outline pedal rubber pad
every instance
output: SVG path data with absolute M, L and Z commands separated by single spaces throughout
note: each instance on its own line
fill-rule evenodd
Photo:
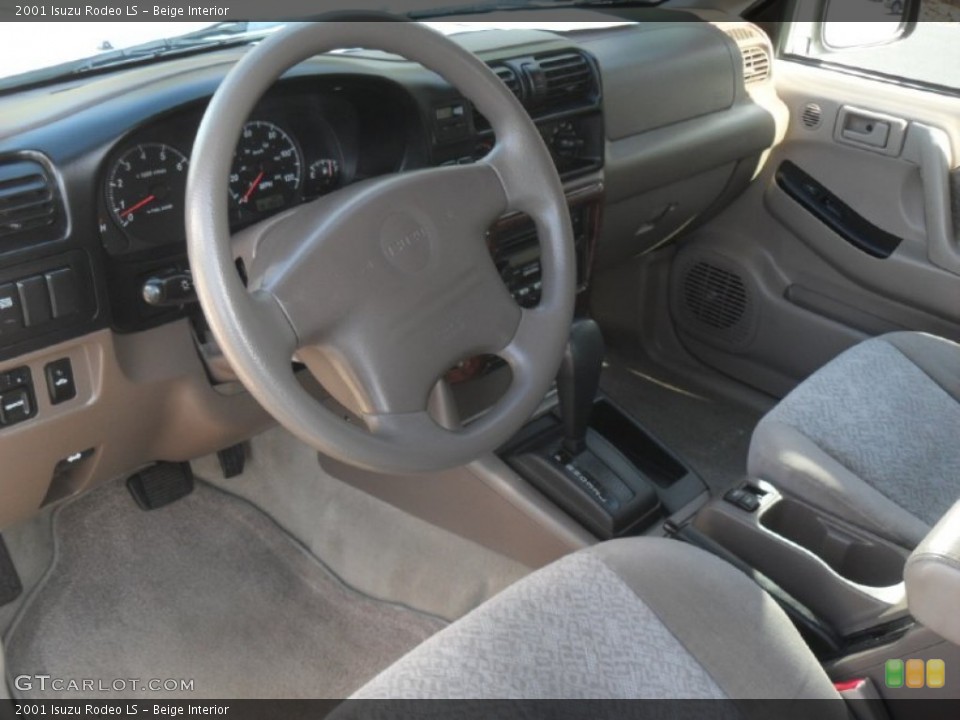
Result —
M 238 476 L 243 473 L 246 459 L 246 450 L 244 444 L 237 444 L 216 452 L 222 472 L 225 479 L 229 479 Z
M 0 606 L 4 605 L 17 599 L 22 591 L 22 584 L 7 547 L 2 535 L 0 535 Z
M 190 494 L 194 488 L 193 470 L 188 462 L 180 463 L 160 462 L 129 477 L 126 484 L 129 491 L 138 506 L 145 511 L 154 510 L 165 506 Z

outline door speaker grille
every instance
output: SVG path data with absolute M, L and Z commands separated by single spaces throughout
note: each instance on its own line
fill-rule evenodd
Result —
M 720 330 L 728 330 L 741 321 L 746 310 L 747 290 L 741 278 L 737 275 L 702 261 L 692 266 L 685 279 L 684 292 L 686 303 L 693 316 L 705 325 Z
M 743 347 L 752 341 L 756 325 L 756 308 L 752 286 L 738 267 L 724 258 L 698 253 L 678 263 L 673 280 L 673 304 L 681 328 L 704 341 L 728 348 Z

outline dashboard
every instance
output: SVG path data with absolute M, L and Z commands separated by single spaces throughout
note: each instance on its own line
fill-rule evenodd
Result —
M 71 494 L 157 460 L 183 461 L 238 443 L 272 423 L 217 357 L 193 290 L 186 250 L 183 208 L 194 137 L 215 88 L 246 50 L 241 46 L 140 64 L 0 96 L 0 400 L 1 526 Z M 581 306 L 588 301 L 599 274 L 671 237 L 680 227 L 739 194 L 777 135 L 775 99 L 766 78 L 747 87 L 739 51 L 747 46 L 769 48 L 763 37 L 742 26 L 736 35 L 681 13 L 684 23 L 631 23 L 570 33 L 523 29 L 489 30 L 458 35 L 455 40 L 479 56 L 520 100 L 540 130 L 564 183 L 575 234 Z M 285 74 L 248 117 L 229 171 L 228 219 L 233 231 L 358 182 L 386 174 L 477 161 L 496 143 L 489 126 L 464 97 L 437 75 L 393 55 L 356 50 L 310 59 Z M 493 224 L 487 236 L 491 257 L 517 303 L 528 308 L 539 301 L 539 254 L 536 228 L 522 215 L 512 214 Z M 466 383 L 477 376 L 473 367 L 462 368 L 455 379 Z

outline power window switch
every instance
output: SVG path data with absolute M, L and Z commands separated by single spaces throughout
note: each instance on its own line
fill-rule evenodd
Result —
M 0 395 L 0 422 L 4 425 L 9 425 L 23 421 L 31 417 L 33 413 L 30 395 L 27 389 L 19 389 Z
M 46 279 L 41 276 L 37 276 L 24 279 L 17 282 L 17 286 L 23 311 L 24 323 L 26 327 L 34 327 L 48 322 L 52 316 Z
M 71 363 L 69 357 L 46 364 L 45 369 L 45 375 L 51 404 L 56 405 L 74 398 L 76 394 L 76 388 Z

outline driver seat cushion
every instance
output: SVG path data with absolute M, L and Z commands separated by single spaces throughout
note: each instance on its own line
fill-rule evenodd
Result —
M 357 692 L 354 699 L 725 699 L 729 698 L 838 699 L 832 684 L 782 610 L 746 576 L 724 562 L 696 548 L 674 540 L 639 538 L 612 541 L 568 556 L 518 582 L 419 646 Z
M 914 547 L 960 496 L 960 345 L 933 335 L 903 331 L 864 341 L 832 360 L 797 387 L 760 421 L 752 437 L 748 463 L 749 475 L 771 482 L 778 490 L 910 549 Z

